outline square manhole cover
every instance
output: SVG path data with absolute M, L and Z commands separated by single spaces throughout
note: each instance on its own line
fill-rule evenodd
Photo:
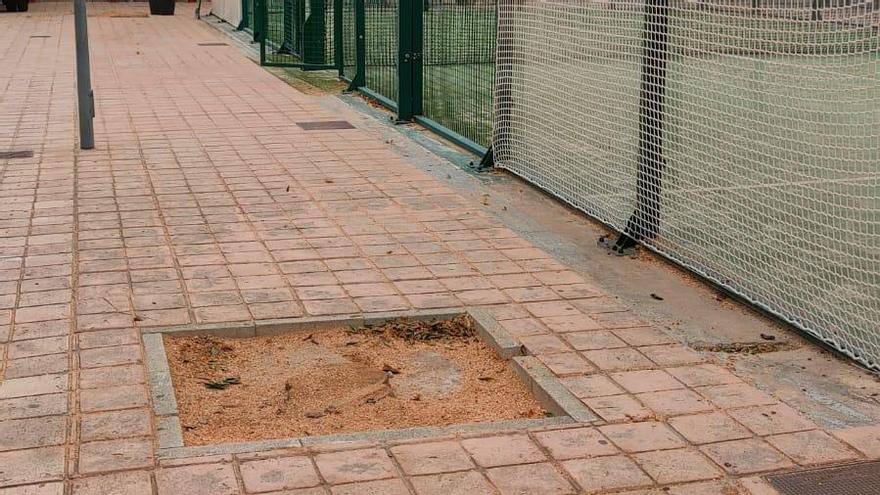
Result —
M 26 158 L 30 158 L 34 156 L 33 150 L 18 150 L 16 151 L 0 151 L 0 159 L 9 159 Z
M 869 462 L 828 467 L 767 476 L 767 481 L 782 495 L 880 495 L 880 461 Z
M 307 121 L 305 122 L 297 122 L 297 125 L 301 128 L 308 131 L 317 130 L 355 129 L 353 125 L 346 121 Z
M 144 335 L 155 413 L 165 434 L 160 436 L 159 448 L 172 456 L 206 446 L 230 453 L 315 443 L 342 436 L 354 440 L 407 438 L 413 435 L 441 436 L 463 431 L 503 429 L 593 421 L 598 418 L 579 402 L 535 356 L 522 355 L 523 349 L 488 312 L 473 309 L 460 314 L 415 313 L 404 317 L 298 320 L 279 326 L 278 321 L 264 329 L 258 327 L 160 330 Z

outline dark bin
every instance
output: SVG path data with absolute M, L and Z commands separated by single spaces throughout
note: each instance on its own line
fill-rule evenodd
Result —
M 153 15 L 174 15 L 175 5 L 175 0 L 149 0 L 150 14 Z

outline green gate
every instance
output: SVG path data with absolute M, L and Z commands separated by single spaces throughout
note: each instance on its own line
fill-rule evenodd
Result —
M 342 0 L 254 0 L 255 12 L 255 21 L 260 28 L 254 31 L 259 34 L 254 36 L 260 43 L 261 65 L 272 66 L 297 67 L 308 70 L 340 69 L 343 62 L 342 44 L 336 41 L 342 38 Z

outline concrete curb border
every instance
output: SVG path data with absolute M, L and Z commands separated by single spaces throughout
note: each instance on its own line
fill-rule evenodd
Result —
M 240 325 L 193 325 L 145 329 L 142 335 L 145 351 L 154 413 L 157 417 L 159 457 L 167 459 L 209 455 L 235 454 L 314 446 L 331 443 L 358 442 L 392 442 L 422 438 L 505 431 L 516 429 L 541 428 L 599 421 L 597 417 L 560 383 L 550 370 L 534 356 L 526 355 L 526 349 L 518 343 L 488 311 L 476 307 L 462 310 L 410 311 L 343 317 L 292 318 L 244 323 Z M 502 358 L 510 361 L 515 371 L 545 409 L 555 415 L 548 418 L 460 424 L 443 427 L 420 427 L 401 429 L 372 431 L 248 442 L 188 447 L 184 446 L 182 429 L 163 340 L 163 334 L 205 334 L 228 337 L 251 337 L 290 332 L 303 332 L 343 325 L 362 326 L 379 324 L 390 319 L 402 317 L 422 319 L 448 319 L 467 313 L 474 322 L 478 336 Z

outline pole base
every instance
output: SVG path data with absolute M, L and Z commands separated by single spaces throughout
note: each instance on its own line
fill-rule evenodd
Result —
M 598 239 L 597 244 L 602 247 L 608 250 L 609 252 L 618 256 L 634 256 L 638 245 L 637 241 L 626 234 L 622 232 L 619 236 L 617 240 L 613 242 L 607 236 L 602 236 Z

